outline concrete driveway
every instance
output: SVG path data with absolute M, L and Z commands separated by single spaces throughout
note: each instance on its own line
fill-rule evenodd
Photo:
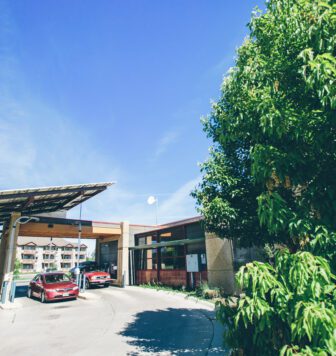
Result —
M 186 299 L 182 296 L 171 293 L 146 289 L 138 287 L 96 289 L 85 292 L 86 300 L 68 301 L 43 304 L 36 300 L 31 300 L 25 297 L 26 287 L 20 287 L 18 295 L 22 298 L 17 298 L 15 303 L 21 304 L 20 308 L 9 310 L 0 310 L 0 355 L 6 356 L 71 355 L 91 356 L 118 355 L 228 355 L 227 351 L 222 348 L 222 328 L 214 319 L 213 307 Z

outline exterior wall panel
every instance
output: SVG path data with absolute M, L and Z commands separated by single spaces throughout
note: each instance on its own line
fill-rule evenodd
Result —
M 210 287 L 221 287 L 225 293 L 230 294 L 234 293 L 235 289 L 234 275 L 233 256 L 233 251 L 231 241 L 227 239 L 223 239 L 218 237 L 214 234 L 210 233 L 206 233 L 206 251 L 207 259 L 208 279 L 208 283 Z

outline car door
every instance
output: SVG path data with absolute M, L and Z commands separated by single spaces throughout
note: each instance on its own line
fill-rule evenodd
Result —
M 36 275 L 33 279 L 30 284 L 31 290 L 33 296 L 38 296 L 38 285 L 37 283 L 40 279 L 40 275 Z
M 37 297 L 41 297 L 41 294 L 43 290 L 42 277 L 43 276 L 39 275 L 36 281 L 35 287 L 36 289 L 36 295 Z

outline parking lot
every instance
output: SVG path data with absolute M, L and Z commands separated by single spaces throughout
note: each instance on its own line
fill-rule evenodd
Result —
M 187 299 L 180 295 L 136 287 L 128 287 L 123 289 L 114 287 L 92 289 L 84 293 L 85 299 L 55 302 L 43 304 L 36 300 L 25 297 L 27 286 L 20 286 L 17 293 L 18 297 L 15 302 L 20 307 L 9 310 L 0 310 L 0 354 L 5 356 L 56 355 L 226 355 L 227 351 L 222 348 L 222 328 L 214 319 L 213 307 Z

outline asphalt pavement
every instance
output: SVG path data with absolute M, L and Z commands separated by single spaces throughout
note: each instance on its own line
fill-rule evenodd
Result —
M 222 346 L 222 327 L 215 321 L 213 307 L 204 303 L 198 303 L 177 294 L 136 287 L 116 288 L 118 287 L 100 288 L 87 291 L 82 295 L 86 298 L 73 301 L 61 301 L 43 304 L 35 299 L 27 299 L 26 294 L 26 286 L 19 286 L 15 303 L 17 308 L 10 310 L 0 310 L 0 356 L 37 356 L 41 355 L 54 356 L 65 355 L 96 356 L 114 355 L 118 356 L 131 355 L 228 355 L 227 351 Z

